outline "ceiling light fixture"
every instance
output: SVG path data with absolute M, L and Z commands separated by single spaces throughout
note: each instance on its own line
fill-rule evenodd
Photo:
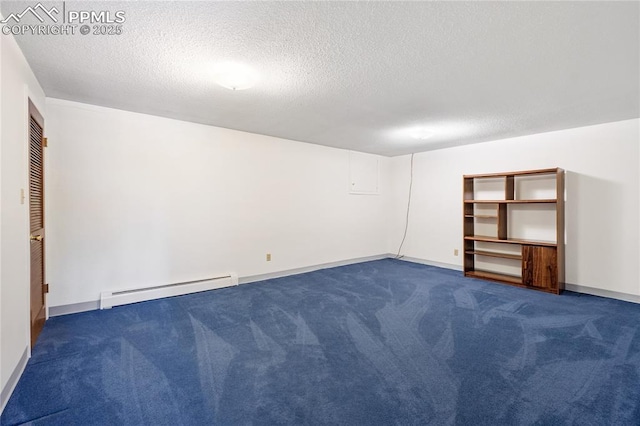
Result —
M 244 90 L 253 87 L 259 79 L 258 73 L 249 67 L 243 64 L 232 62 L 224 62 L 214 67 L 214 79 L 216 83 L 226 88 L 233 90 Z
M 404 144 L 410 146 L 414 146 L 417 144 L 421 146 L 433 146 L 440 145 L 444 143 L 452 143 L 456 141 L 460 138 L 476 135 L 483 128 L 478 124 L 471 121 L 464 121 L 441 119 L 429 119 L 429 122 L 422 121 L 422 123 L 411 123 L 408 125 L 389 129 L 386 134 L 390 141 L 395 141 L 400 144 Z
M 428 139 L 433 136 L 433 132 L 423 129 L 414 129 L 411 134 L 412 137 L 419 140 L 424 140 Z

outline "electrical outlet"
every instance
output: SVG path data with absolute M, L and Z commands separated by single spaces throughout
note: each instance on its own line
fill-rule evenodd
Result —
M 266 261 L 271 261 L 271 255 L 272 254 L 268 253 L 266 255 Z
M 459 253 L 458 249 L 454 249 L 454 256 L 458 256 L 459 254 Z

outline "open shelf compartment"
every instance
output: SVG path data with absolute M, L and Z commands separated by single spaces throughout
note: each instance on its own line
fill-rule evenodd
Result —
M 476 278 L 492 280 L 493 281 L 506 282 L 506 283 L 522 285 L 523 283 L 521 277 L 504 274 L 494 272 L 479 270 L 474 270 L 470 271 L 466 271 L 465 276 Z

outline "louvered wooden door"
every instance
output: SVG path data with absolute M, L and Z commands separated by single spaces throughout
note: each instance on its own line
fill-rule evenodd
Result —
M 29 101 L 29 138 L 30 142 L 29 149 L 29 206 L 30 232 L 30 286 L 31 338 L 32 348 L 43 327 L 46 318 L 45 309 L 45 262 L 44 240 L 45 232 L 44 209 L 44 149 L 43 138 L 44 120 L 33 104 Z

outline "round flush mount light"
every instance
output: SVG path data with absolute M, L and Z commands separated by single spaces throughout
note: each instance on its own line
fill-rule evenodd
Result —
M 427 122 L 415 123 L 399 127 L 389 129 L 387 133 L 389 139 L 404 144 L 425 146 L 429 145 L 432 146 L 455 141 L 460 138 L 476 135 L 481 126 L 472 121 L 444 120 L 437 120 L 431 119 Z
M 411 137 L 418 140 L 426 140 L 432 137 L 434 133 L 430 131 L 425 129 L 419 128 L 411 130 Z
M 253 87 L 259 79 L 258 73 L 246 65 L 234 62 L 223 62 L 214 67 L 214 79 L 216 83 L 231 90 L 244 90 Z

